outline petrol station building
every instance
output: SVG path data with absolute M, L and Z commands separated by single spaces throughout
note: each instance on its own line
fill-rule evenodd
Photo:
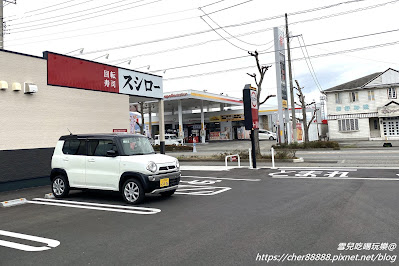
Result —
M 249 132 L 244 129 L 244 112 L 242 99 L 225 95 L 210 93 L 206 91 L 186 90 L 173 92 L 164 93 L 165 129 L 167 133 L 173 133 L 182 138 L 187 142 L 201 142 L 223 140 L 249 139 Z M 158 112 L 157 106 L 151 102 L 147 102 L 144 107 L 145 115 L 146 131 L 153 136 L 159 133 L 158 118 L 155 114 Z M 261 107 L 259 114 L 259 118 L 260 128 L 267 129 L 271 131 L 276 132 L 277 109 L 270 107 Z M 137 102 L 131 104 L 137 107 Z M 152 125 L 150 130 L 149 124 Z

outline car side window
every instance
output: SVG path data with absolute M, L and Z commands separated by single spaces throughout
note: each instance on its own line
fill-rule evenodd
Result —
M 64 154 L 73 155 L 86 155 L 86 149 L 85 140 L 74 139 L 70 139 L 65 141 L 64 144 L 62 151 Z
M 107 155 L 107 151 L 112 150 L 113 150 L 117 151 L 116 146 L 115 146 L 113 141 L 111 140 L 89 140 L 88 143 L 88 155 L 91 156 L 105 156 Z

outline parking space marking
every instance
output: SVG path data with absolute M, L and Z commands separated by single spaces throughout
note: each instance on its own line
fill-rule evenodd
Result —
M 40 237 L 29 235 L 1 230 L 0 231 L 0 235 L 21 239 L 37 242 L 47 244 L 47 246 L 42 246 L 40 247 L 17 243 L 9 241 L 1 240 L 0 241 L 0 246 L 9 247 L 7 248 L 12 248 L 24 251 L 43 251 L 48 250 L 52 248 L 54 248 L 60 245 L 60 242 L 56 240 Z
M 225 192 L 231 189 L 230 187 L 222 187 L 204 186 L 184 185 L 179 185 L 178 189 L 176 190 L 175 194 L 190 195 L 197 195 L 204 196 L 215 195 L 220 193 Z
M 57 206 L 65 207 L 78 208 L 96 210 L 115 212 L 127 213 L 134 214 L 155 214 L 161 212 L 161 210 L 154 208 L 138 207 L 118 205 L 84 202 L 64 200 L 58 200 L 39 198 L 35 198 L 30 201 L 28 199 L 28 203 L 44 205 Z
M 261 181 L 261 179 L 247 179 L 231 178 L 227 178 L 211 177 L 194 176 L 181 176 L 184 177 L 195 178 L 212 179 L 224 180 L 241 181 L 248 181 L 252 182 L 253 181 L 258 182 L 256 181 Z

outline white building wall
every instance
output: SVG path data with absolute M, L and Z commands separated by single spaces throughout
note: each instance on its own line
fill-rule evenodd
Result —
M 361 118 L 358 120 L 359 124 L 359 131 L 341 132 L 338 131 L 339 127 L 338 126 L 338 120 L 328 120 L 329 135 L 329 139 L 331 140 L 340 139 L 366 139 L 368 140 L 370 135 L 369 120 L 368 118 Z
M 0 90 L 0 150 L 25 149 L 54 147 L 60 136 L 69 134 L 67 127 L 75 134 L 88 133 L 111 133 L 113 129 L 129 129 L 129 96 L 125 95 L 94 91 L 52 86 L 47 86 L 47 61 L 43 59 L 19 54 L 0 51 L 0 61 L 2 65 L 0 69 L 0 79 L 8 82 L 9 88 L 5 90 Z M 12 91 L 12 82 L 18 82 L 23 86 L 23 82 L 32 82 L 38 86 L 38 92 L 32 95 L 26 94 L 22 91 Z

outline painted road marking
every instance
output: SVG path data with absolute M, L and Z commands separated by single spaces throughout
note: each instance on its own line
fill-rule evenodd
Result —
M 356 171 L 359 169 L 353 168 L 333 168 L 335 167 L 326 168 L 308 167 L 278 167 L 278 169 L 283 170 L 285 169 L 290 170 L 307 170 L 324 171 Z
M 56 240 L 40 237 L 29 235 L 0 230 L 0 235 L 21 239 L 37 242 L 47 244 L 47 246 L 42 246 L 40 247 L 27 245 L 13 242 L 10 241 L 0 240 L 0 246 L 2 246 L 16 249 L 24 251 L 43 251 L 48 250 L 52 248 L 54 248 L 60 245 L 60 242 Z
M 383 181 L 399 181 L 399 178 L 371 178 L 353 177 L 317 177 L 319 176 L 311 177 L 307 177 L 289 176 L 274 176 L 271 178 L 276 178 L 287 179 L 291 178 L 292 179 L 325 179 L 344 180 L 346 179 L 351 180 L 364 180 Z
M 204 196 L 215 195 L 220 193 L 225 192 L 231 189 L 230 187 L 222 187 L 204 186 L 184 185 L 179 185 L 177 190 L 176 190 L 175 194 L 190 195 L 199 195 Z
M 224 180 L 241 181 L 251 181 L 249 182 L 256 181 L 254 182 L 258 181 L 261 181 L 261 179 L 245 179 L 231 178 L 227 178 L 211 177 L 194 176 L 183 176 L 181 177 L 196 178 L 211 179 Z
M 136 214 L 155 214 L 161 212 L 161 210 L 156 208 L 136 207 L 120 205 L 104 204 L 85 202 L 74 201 L 60 200 L 47 199 L 39 198 L 35 198 L 31 201 L 27 201 L 28 203 L 45 205 L 77 208 L 106 211 L 115 212 L 127 213 Z

